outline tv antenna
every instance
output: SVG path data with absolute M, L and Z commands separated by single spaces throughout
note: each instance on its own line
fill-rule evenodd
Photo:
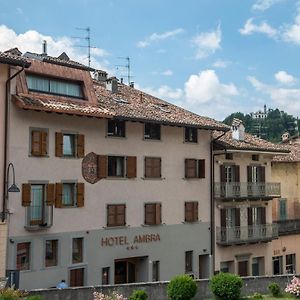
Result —
M 86 40 L 87 41 L 87 45 L 77 45 L 73 47 L 76 47 L 87 48 L 88 50 L 88 64 L 90 68 L 91 60 L 91 48 L 96 48 L 98 47 L 91 46 L 91 39 L 90 35 L 91 31 L 90 27 L 85 27 L 87 28 L 76 28 L 76 30 L 86 31 L 86 36 L 73 37 L 71 38 L 78 39 Z
M 124 65 L 116 65 L 117 68 L 123 68 L 127 69 L 127 75 L 128 85 L 130 85 L 132 76 L 131 75 L 131 74 L 130 57 L 118 57 L 118 59 L 121 59 L 126 60 L 126 64 Z

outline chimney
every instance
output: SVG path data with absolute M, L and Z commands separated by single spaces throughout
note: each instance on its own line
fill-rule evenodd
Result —
M 107 73 L 105 71 L 99 70 L 95 70 L 93 76 L 94 74 L 93 78 L 98 81 L 102 82 L 106 82 L 107 80 Z
M 43 40 L 42 49 L 42 54 L 46 56 L 47 56 L 47 41 L 45 40 Z
M 283 142 L 287 142 L 289 140 L 290 136 L 288 132 L 284 132 L 286 133 L 283 133 L 281 137 L 282 141 Z
M 231 128 L 232 132 L 232 138 L 239 141 L 244 141 L 245 139 L 245 128 L 242 121 L 236 118 L 234 118 L 232 124 Z
M 134 88 L 134 82 L 130 82 L 129 86 L 132 88 Z
M 118 79 L 115 77 L 111 77 L 106 80 L 106 89 L 112 92 L 113 93 L 117 93 L 118 91 Z

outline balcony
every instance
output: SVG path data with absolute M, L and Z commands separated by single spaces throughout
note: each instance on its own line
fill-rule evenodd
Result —
M 236 227 L 227 227 L 229 228 L 221 227 L 216 227 L 216 240 L 218 244 L 226 246 L 232 245 L 243 244 L 262 242 L 267 242 L 272 240 L 278 238 L 278 228 L 277 224 L 265 224 L 261 225 L 250 226 Z
M 278 229 L 279 235 L 288 235 L 293 234 L 300 233 L 300 219 L 291 219 L 287 220 L 275 221 L 275 225 L 276 223 L 278 225 Z
M 29 231 L 45 230 L 53 225 L 53 206 L 43 205 L 45 206 L 32 206 L 26 207 L 25 222 L 25 228 Z
M 261 182 L 255 183 L 249 182 L 239 182 L 221 183 L 219 182 L 214 184 L 214 195 L 216 199 L 229 200 L 236 199 L 234 200 L 253 199 L 253 200 L 258 199 L 270 200 L 273 198 L 280 198 L 281 194 L 280 183 L 269 183 Z

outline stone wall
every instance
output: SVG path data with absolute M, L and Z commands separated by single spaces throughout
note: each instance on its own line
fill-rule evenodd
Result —
M 136 289 L 142 289 L 147 291 L 148 295 L 148 300 L 167 300 L 166 289 L 168 282 L 160 282 L 156 283 L 148 283 L 130 284 L 114 286 L 105 286 L 72 288 L 61 290 L 56 289 L 40 290 L 35 290 L 30 293 L 36 295 L 38 294 L 42 296 L 44 300 L 93 300 L 92 294 L 94 290 L 108 293 L 114 290 L 122 294 L 127 297 Z M 252 295 L 255 291 L 266 295 L 268 292 L 268 285 L 272 282 L 278 283 L 283 290 L 292 277 L 291 275 L 280 275 L 278 276 L 247 277 L 243 278 L 243 289 L 242 291 L 243 295 Z M 207 279 L 196 281 L 198 286 L 196 297 L 193 299 L 205 299 L 212 298 L 209 288 L 209 280 Z

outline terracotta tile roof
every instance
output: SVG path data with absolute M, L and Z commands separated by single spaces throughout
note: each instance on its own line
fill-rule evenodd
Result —
M 118 90 L 116 94 L 106 89 L 105 84 L 95 81 L 94 82 L 94 89 L 100 105 L 110 111 L 116 118 L 146 122 L 154 122 L 168 125 L 189 126 L 207 129 L 214 129 L 224 131 L 229 130 L 228 126 L 222 123 L 207 117 L 203 117 L 172 104 L 133 88 L 123 84 L 118 84 Z
M 18 55 L 11 54 L 10 52 L 0 52 L 0 63 L 13 65 L 15 66 L 19 66 L 23 67 L 24 66 L 26 68 L 30 66 L 30 62 L 25 58 Z
M 300 144 L 296 143 L 292 144 L 289 144 L 281 145 L 290 151 L 291 152 L 287 155 L 277 155 L 273 158 L 272 162 L 300 162 Z
M 19 108 L 34 110 L 39 111 L 53 112 L 62 113 L 73 115 L 89 116 L 94 117 L 98 117 L 111 118 L 112 114 L 108 110 L 101 106 L 88 103 L 84 103 L 84 101 L 77 100 L 70 100 L 69 98 L 63 97 L 45 95 L 25 94 L 19 94 L 13 96 L 13 100 Z
M 240 150 L 260 151 L 264 152 L 287 153 L 290 151 L 284 146 L 279 144 L 274 144 L 272 143 L 247 133 L 245 133 L 245 137 L 244 141 L 239 141 L 232 138 L 232 130 L 226 132 L 224 136 L 221 137 L 217 140 L 215 142 L 216 147 L 220 147 L 225 149 Z M 213 137 L 215 138 L 219 137 L 223 132 L 213 131 Z

